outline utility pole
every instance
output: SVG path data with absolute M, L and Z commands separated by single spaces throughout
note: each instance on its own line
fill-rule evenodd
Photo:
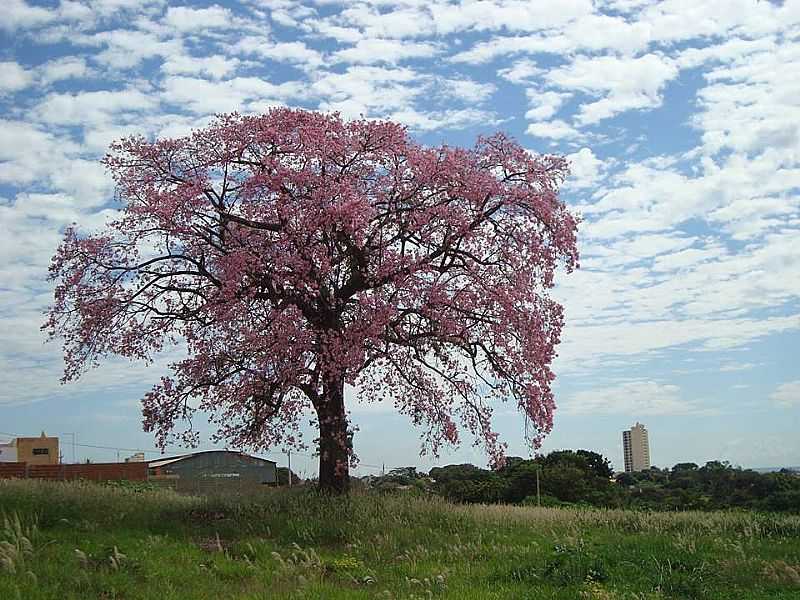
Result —
M 540 481 L 539 476 L 540 468 L 537 464 L 536 475 L 536 486 L 537 502 L 537 506 L 541 508 L 540 487 Z
M 292 486 L 292 480 L 291 459 L 291 449 L 287 450 L 288 464 L 288 484 L 291 489 Z
M 73 432 L 68 432 L 60 434 L 63 435 L 70 435 L 72 440 L 72 463 L 75 464 L 76 462 L 76 434 Z

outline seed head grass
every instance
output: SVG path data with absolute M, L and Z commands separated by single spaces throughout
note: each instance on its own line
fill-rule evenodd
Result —
M 199 599 L 368 598 L 664 600 L 800 599 L 800 517 L 749 512 L 681 513 L 488 505 L 454 505 L 441 499 L 405 493 L 390 495 L 359 493 L 336 499 L 305 489 L 268 489 L 244 495 L 188 496 L 144 486 L 106 486 L 92 483 L 0 480 L 0 598 L 52 598 Z

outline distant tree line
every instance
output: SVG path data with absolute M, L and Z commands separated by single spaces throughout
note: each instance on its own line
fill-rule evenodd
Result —
M 440 495 L 455 502 L 474 503 L 540 504 L 545 506 L 578 505 L 601 507 L 665 510 L 707 510 L 737 508 L 800 513 L 800 474 L 786 470 L 772 473 L 761 473 L 732 466 L 728 462 L 711 461 L 702 466 L 692 463 L 680 463 L 669 469 L 652 468 L 646 471 L 619 474 L 615 478 L 609 460 L 597 453 L 587 450 L 561 450 L 531 459 L 510 457 L 503 468 L 493 471 L 466 464 L 451 465 L 433 468 L 428 474 L 418 472 L 413 466 L 395 469 L 381 477 L 371 478 L 370 486 L 384 490 L 410 488 Z M 539 495 L 537 500 L 537 472 L 539 483 Z
M 280 467 L 280 466 L 276 468 L 277 484 L 283 486 L 288 485 L 290 477 L 291 475 L 291 483 L 294 485 L 298 485 L 304 482 L 297 474 L 290 470 L 286 467 Z

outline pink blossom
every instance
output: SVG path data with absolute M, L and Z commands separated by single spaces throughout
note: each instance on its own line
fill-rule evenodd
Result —
M 83 236 L 69 228 L 52 262 L 55 297 L 44 328 L 64 340 L 65 382 L 112 354 L 147 360 L 177 339 L 185 339 L 189 353 L 143 400 L 144 426 L 163 446 L 184 423 L 193 442 L 190 419 L 198 409 L 209 414 L 221 438 L 233 445 L 261 449 L 277 446 L 302 447 L 298 429 L 303 414 L 313 408 L 319 428 L 320 478 L 331 489 L 345 488 L 353 435 L 344 404 L 344 382 L 356 385 L 364 399 L 389 398 L 423 430 L 424 449 L 437 452 L 443 443 L 459 443 L 459 423 L 484 445 L 492 463 L 502 465 L 504 447 L 491 427 L 492 401 L 514 401 L 533 428 L 531 439 L 535 445 L 551 430 L 554 408 L 551 365 L 563 323 L 563 309 L 547 295 L 560 264 L 570 271 L 577 266 L 576 220 L 557 196 L 568 169 L 563 157 L 533 156 L 502 134 L 480 139 L 474 149 L 420 147 L 396 123 L 361 120 L 345 122 L 339 116 L 279 108 L 260 116 L 225 115 L 186 138 L 150 142 L 135 136 L 116 143 L 104 162 L 114 177 L 123 209 L 104 234 Z

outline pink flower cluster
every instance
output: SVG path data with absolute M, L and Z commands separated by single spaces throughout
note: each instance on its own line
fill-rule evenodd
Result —
M 260 448 L 302 445 L 296 430 L 305 412 L 314 408 L 322 431 L 348 452 L 353 448 L 342 393 L 344 382 L 356 385 L 364 399 L 388 398 L 424 430 L 425 447 L 436 452 L 442 443 L 458 443 L 460 425 L 480 439 L 495 464 L 503 461 L 503 447 L 490 423 L 494 400 L 513 400 L 534 426 L 533 443 L 551 430 L 554 407 L 551 367 L 563 322 L 562 308 L 547 295 L 557 268 L 577 266 L 576 220 L 557 196 L 568 166 L 560 156 L 533 156 L 502 134 L 479 140 L 474 149 L 420 147 L 396 123 L 361 120 L 347 122 L 335 115 L 277 108 L 261 116 L 228 115 L 185 138 L 152 142 L 135 136 L 115 144 L 104 162 L 115 178 L 123 210 L 103 235 L 82 235 L 70 228 L 52 262 L 51 275 L 57 286 L 46 329 L 64 339 L 67 381 L 109 354 L 146 359 L 180 338 L 186 340 L 188 356 L 144 398 L 144 424 L 164 445 L 173 431 L 199 409 L 209 414 L 230 444 Z M 336 469 L 342 470 L 342 457 L 332 456 Z

